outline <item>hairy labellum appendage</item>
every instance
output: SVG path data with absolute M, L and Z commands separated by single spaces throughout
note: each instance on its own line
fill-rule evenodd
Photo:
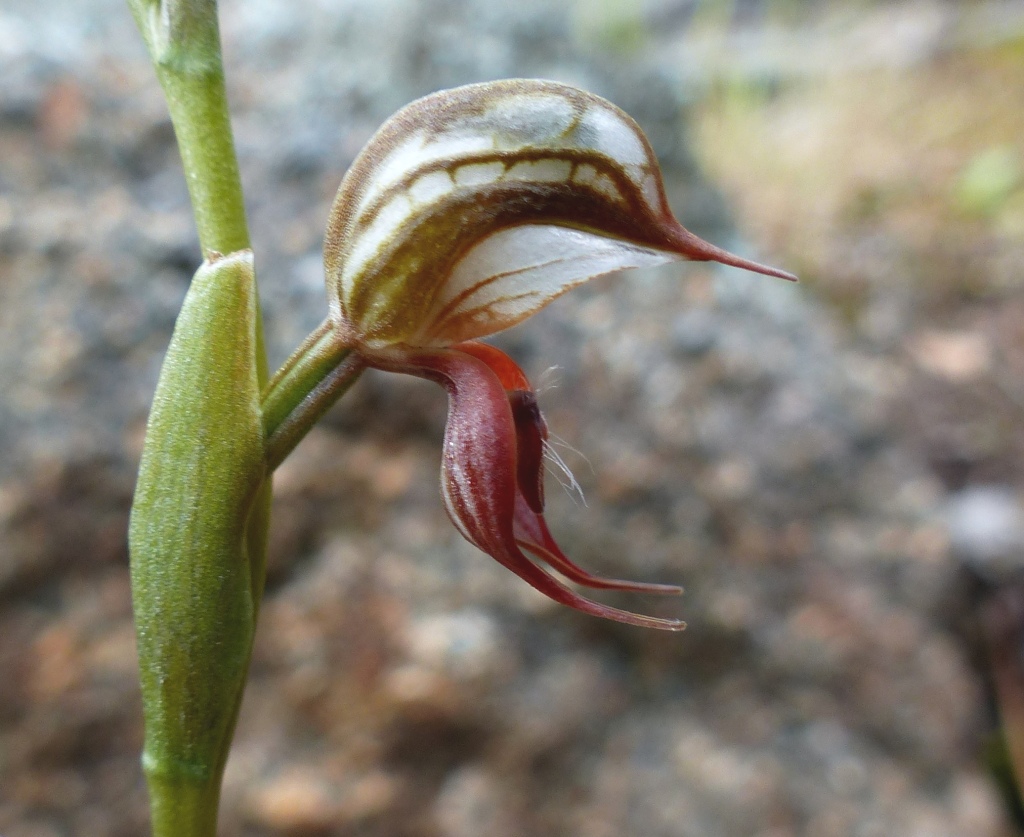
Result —
M 516 324 L 569 289 L 594 276 L 616 270 L 657 265 L 678 259 L 711 260 L 785 278 L 792 275 L 733 256 L 688 233 L 672 216 L 652 148 L 634 121 L 607 101 L 566 85 L 537 80 L 509 80 L 446 90 L 414 102 L 393 116 L 370 141 L 345 177 L 332 209 L 325 245 L 325 265 L 333 318 L 353 341 L 372 349 L 399 343 L 441 346 L 485 336 Z
M 443 449 L 441 482 L 442 494 L 449 517 L 464 537 L 542 593 L 563 604 L 594 615 L 634 625 L 680 631 L 686 624 L 679 620 L 647 616 L 604 605 L 581 596 L 536 565 L 522 550 L 530 553 L 572 581 L 585 586 L 644 593 L 677 594 L 683 591 L 675 586 L 609 579 L 591 574 L 568 559 L 554 541 L 544 521 L 542 501 L 538 494 L 542 456 L 533 440 L 547 434 L 534 398 L 532 408 L 518 412 L 513 403 L 520 400 L 524 390 L 506 390 L 508 384 L 520 385 L 526 378 L 512 360 L 494 347 L 469 342 L 450 349 L 413 349 L 381 367 L 438 381 L 449 393 L 449 410 Z M 531 440 L 526 450 L 519 445 L 524 438 Z

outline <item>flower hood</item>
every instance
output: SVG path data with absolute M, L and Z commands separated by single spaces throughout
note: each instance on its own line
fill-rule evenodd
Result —
M 442 455 L 441 489 L 447 512 L 462 536 L 549 597 L 584 612 L 635 625 L 678 631 L 685 623 L 618 609 L 584 598 L 534 562 L 541 562 L 579 585 L 647 593 L 679 593 L 679 587 L 601 578 L 571 563 L 555 542 L 544 519 L 543 468 L 548 432 L 531 385 L 511 358 L 477 340 L 519 323 L 568 290 L 594 276 L 622 269 L 651 266 L 682 259 L 714 261 L 792 280 L 791 274 L 734 256 L 694 236 L 673 218 L 652 148 L 634 121 L 609 102 L 574 88 L 548 81 L 510 80 L 446 90 L 414 102 L 393 116 L 369 142 L 345 177 L 333 205 L 324 249 L 332 329 L 363 365 L 432 379 L 447 390 L 450 405 Z

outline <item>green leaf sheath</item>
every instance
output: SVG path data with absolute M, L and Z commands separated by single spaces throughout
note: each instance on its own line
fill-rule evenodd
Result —
M 265 490 L 264 440 L 256 357 L 256 295 L 252 252 L 246 250 L 204 263 L 196 274 L 181 310 L 161 373 L 148 425 L 130 526 L 131 571 L 145 720 L 144 768 L 149 781 L 156 836 L 215 834 L 217 796 L 250 659 L 257 605 L 254 594 L 263 581 L 251 578 L 250 548 L 247 536 L 254 502 Z

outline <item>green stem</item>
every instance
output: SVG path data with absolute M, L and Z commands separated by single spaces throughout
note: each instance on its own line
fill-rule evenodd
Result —
M 212 252 L 229 253 L 250 247 L 245 210 L 228 109 L 222 68 L 197 72 L 171 65 L 157 64 L 157 73 L 166 96 L 181 155 L 201 246 L 206 256 Z
M 150 52 L 159 81 L 164 92 L 178 144 L 201 247 L 206 258 L 212 253 L 228 254 L 251 247 L 244 202 L 228 107 L 222 58 L 216 0 L 127 0 Z M 257 304 L 257 371 L 261 385 L 266 383 L 268 373 L 261 314 Z
M 227 254 L 251 248 L 244 202 L 230 121 L 224 79 L 216 0 L 127 0 L 149 50 L 170 111 L 194 213 L 200 245 L 207 259 L 214 253 Z M 215 834 L 220 783 L 227 754 L 225 745 L 208 779 L 197 785 L 183 779 L 174 764 L 146 764 L 155 837 L 211 837 Z M 253 628 L 263 591 L 270 512 L 271 484 L 269 475 L 258 489 L 246 526 L 244 560 L 249 562 Z M 255 311 L 254 360 L 258 387 L 266 386 L 268 375 L 262 319 L 257 298 Z M 236 704 L 229 708 L 232 730 L 243 694 L 239 687 Z
M 197 53 L 206 53 L 192 61 L 182 58 L 182 49 L 169 49 L 161 56 L 154 54 L 155 68 L 166 98 L 180 153 L 201 247 L 206 258 L 212 253 L 226 254 L 251 247 L 241 182 L 230 119 L 221 54 L 215 2 L 210 2 L 208 13 L 195 26 L 202 32 L 191 33 Z M 267 382 L 268 373 L 261 312 L 257 304 L 257 371 L 261 385 Z
M 205 256 L 212 251 L 225 254 L 250 247 L 244 204 L 226 97 L 216 4 L 213 0 L 128 0 L 148 47 L 167 102 L 181 155 L 201 245 Z
M 212 781 L 193 783 L 179 779 L 165 777 L 156 772 L 147 770 L 146 776 L 150 794 L 152 829 L 154 835 L 180 835 L 184 837 L 216 837 L 217 814 L 219 805 L 220 777 L 215 777 Z
M 338 339 L 329 321 L 325 321 L 304 342 L 274 376 L 264 392 L 262 402 L 268 472 L 277 467 L 322 416 L 353 384 L 365 367 L 364 360 Z

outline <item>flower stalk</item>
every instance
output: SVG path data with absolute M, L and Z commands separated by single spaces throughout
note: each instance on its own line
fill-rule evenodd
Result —
M 266 436 L 266 459 L 268 471 L 273 471 L 287 456 L 326 412 L 355 382 L 367 365 L 362 357 L 337 340 L 333 332 L 319 330 L 312 334 L 281 371 L 277 373 L 265 392 L 263 402 L 264 429 Z

